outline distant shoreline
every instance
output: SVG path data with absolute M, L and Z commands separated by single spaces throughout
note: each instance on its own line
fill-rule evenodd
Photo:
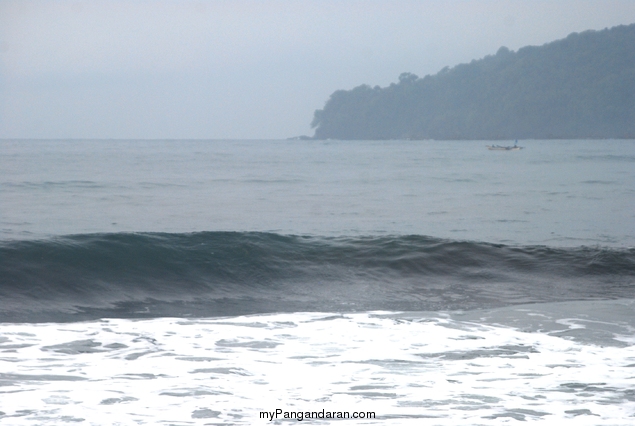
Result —
M 330 96 L 323 109 L 316 110 L 311 125 L 315 130 L 314 136 L 300 136 L 296 138 L 355 140 L 499 140 L 532 139 L 548 140 L 561 139 L 635 139 L 635 41 L 635 24 L 608 29 L 571 34 L 567 37 L 541 46 L 526 46 L 515 52 L 501 46 L 496 54 L 451 68 L 446 67 L 436 74 L 421 78 L 411 73 L 401 73 L 398 82 L 385 87 L 361 85 L 349 90 L 337 90 Z

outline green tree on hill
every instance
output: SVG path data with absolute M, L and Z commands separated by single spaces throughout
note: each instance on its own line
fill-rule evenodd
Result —
M 563 39 L 540 46 L 526 46 L 514 52 L 502 46 L 496 54 L 451 68 L 447 67 L 436 74 L 421 78 L 411 73 L 400 74 L 398 82 L 383 88 L 362 85 L 349 90 L 338 90 L 331 95 L 322 110 L 316 110 L 312 124 L 317 139 L 509 139 L 532 138 L 540 139 L 601 138 L 635 138 L 635 24 L 602 30 L 574 33 Z

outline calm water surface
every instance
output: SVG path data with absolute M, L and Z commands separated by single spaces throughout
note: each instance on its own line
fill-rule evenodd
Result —
M 0 142 L 0 228 L 4 239 L 38 238 L 42 236 L 102 232 L 262 231 L 289 234 L 329 236 L 358 235 L 424 235 L 441 238 L 516 244 L 635 246 L 635 141 L 522 141 L 525 150 L 510 152 L 487 151 L 484 141 L 437 142 L 433 141 L 98 141 L 53 141 L 5 140 Z

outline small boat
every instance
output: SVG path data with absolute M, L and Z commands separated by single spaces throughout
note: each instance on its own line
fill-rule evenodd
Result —
M 509 146 L 491 145 L 487 145 L 488 150 L 507 151 L 515 151 L 523 149 L 523 147 L 518 146 L 517 143 L 517 139 L 514 146 Z

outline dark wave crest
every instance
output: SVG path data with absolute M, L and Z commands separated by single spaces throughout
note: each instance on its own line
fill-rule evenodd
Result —
M 542 246 L 519 246 L 444 240 L 421 236 L 334 238 L 287 236 L 265 233 L 203 232 L 190 234 L 145 233 L 76 235 L 36 241 L 6 241 L 0 243 L 0 321 L 73 321 L 106 317 L 214 316 L 291 311 L 414 310 L 449 310 L 482 308 L 522 303 L 629 297 L 635 295 L 635 250 L 593 247 L 553 248 Z

